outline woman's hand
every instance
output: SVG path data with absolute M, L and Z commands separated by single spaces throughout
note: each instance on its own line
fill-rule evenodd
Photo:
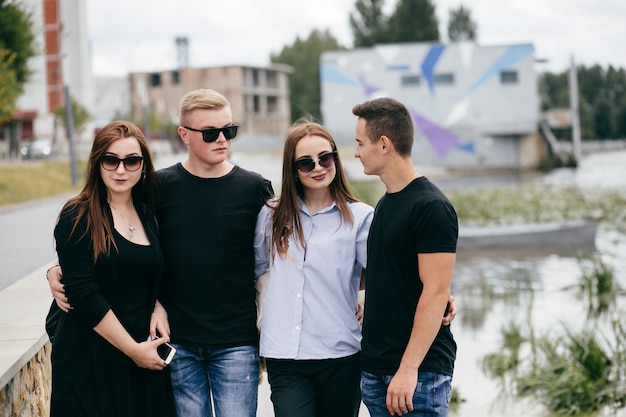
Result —
M 356 319 L 362 327 L 363 323 L 364 311 L 364 307 L 362 304 L 358 304 L 356 315 Z
M 451 294 L 448 301 L 448 314 L 443 318 L 442 323 L 444 326 L 448 326 L 454 319 L 457 313 L 457 308 L 456 304 L 455 299 Z
M 167 365 L 163 359 L 158 354 L 157 347 L 169 341 L 169 337 L 163 337 L 137 344 L 129 356 L 137 366 L 151 370 L 163 370 Z

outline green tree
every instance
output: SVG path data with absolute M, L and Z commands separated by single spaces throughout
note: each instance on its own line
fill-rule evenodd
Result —
M 287 64 L 293 67 L 294 71 L 289 80 L 291 112 L 292 120 L 296 120 L 303 114 L 310 114 L 321 121 L 321 111 L 320 106 L 321 98 L 320 89 L 319 60 L 322 53 L 326 51 L 340 50 L 345 49 L 329 31 L 320 32 L 319 30 L 313 30 L 307 39 L 302 40 L 298 37 L 291 46 L 285 46 L 279 54 L 271 56 L 271 62 Z
M 354 41 L 354 47 L 368 47 L 380 43 L 385 43 L 388 39 L 388 19 L 383 12 L 384 0 L 357 0 L 355 3 L 355 11 L 350 14 L 349 20 L 353 35 Z
M 20 87 L 15 72 L 11 66 L 16 54 L 5 50 L 0 50 L 0 125 L 9 121 L 11 118 L 15 110 L 15 105 L 20 93 Z
M 626 139 L 626 105 L 622 105 L 620 109 L 617 112 L 616 138 L 622 139 Z
M 72 107 L 73 127 L 75 132 L 79 134 L 84 133 L 84 132 L 91 117 L 91 115 L 87 109 L 81 104 L 72 97 L 71 99 Z M 54 111 L 55 117 L 61 122 L 63 127 L 67 129 L 67 125 L 66 112 L 65 105 L 57 107 Z
M 568 78 L 566 73 L 557 74 L 549 72 L 546 72 L 539 75 L 539 92 L 541 100 L 541 107 L 544 111 L 549 109 L 560 108 L 565 108 L 569 107 L 569 101 Z
M 470 10 L 465 8 L 462 4 L 458 9 L 451 9 L 449 12 L 449 17 L 447 29 L 448 31 L 448 37 L 451 42 L 457 42 L 470 40 L 475 41 L 477 37 L 477 24 L 472 19 Z
M 0 124 L 8 122 L 15 111 L 15 105 L 23 89 L 23 85 L 27 82 L 31 72 L 27 65 L 28 60 L 36 54 L 35 39 L 32 28 L 31 14 L 26 12 L 15 3 L 7 0 L 0 0 Z
M 431 0 L 399 0 L 395 8 L 394 12 L 389 19 L 389 35 L 388 39 L 391 43 L 414 42 L 420 42 L 429 41 L 436 42 L 440 40 L 438 19 L 435 12 L 435 6 Z
M 626 70 L 619 68 L 614 68 L 613 66 L 609 66 L 605 78 L 605 82 L 607 86 L 607 98 L 620 107 L 626 105 Z
M 582 137 L 583 139 L 616 138 L 626 138 L 626 75 L 625 69 L 609 66 L 606 70 L 597 64 L 590 67 L 580 66 L 576 68 L 578 81 L 579 109 Z M 543 111 L 556 108 L 569 108 L 569 69 L 560 73 L 545 72 L 539 76 L 539 89 L 541 100 L 541 107 Z
M 597 135 L 597 139 L 612 139 L 614 134 L 613 129 L 614 125 L 614 110 L 612 104 L 608 99 L 601 97 L 594 103 L 593 110 L 593 129 Z
M 607 96 L 606 91 L 607 87 L 605 81 L 605 73 L 602 67 L 597 64 L 588 68 L 584 66 L 579 66 L 577 69 L 578 81 L 580 97 L 587 104 L 595 103 L 598 98 Z
M 0 0 L 0 48 L 16 54 L 10 66 L 15 72 L 16 79 L 20 86 L 20 94 L 23 84 L 27 82 L 32 72 L 28 66 L 28 60 L 38 54 L 34 31 L 33 33 L 32 13 L 28 12 L 16 1 L 4 0 Z
M 31 75 L 31 71 L 28 65 L 28 60 L 37 54 L 37 50 L 31 15 L 17 1 L 5 0 L 0 0 L 0 51 L 3 51 L 0 57 L 0 124 L 9 122 L 16 108 L 16 102 L 23 91 L 23 87 Z M 9 156 L 14 157 L 18 156 L 19 141 L 17 134 L 18 129 L 16 123 L 9 123 Z

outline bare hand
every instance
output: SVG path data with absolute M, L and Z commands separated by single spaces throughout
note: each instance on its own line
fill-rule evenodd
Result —
M 60 266 L 56 266 L 48 270 L 46 276 L 48 280 L 51 293 L 60 309 L 66 313 L 70 311 L 71 307 L 65 295 L 64 288 L 62 281 L 62 271 Z
M 396 415 L 400 416 L 413 410 L 413 405 L 412 400 L 417 385 L 418 375 L 417 370 L 411 370 L 407 368 L 400 367 L 392 379 L 387 389 L 386 404 L 388 410 L 391 415 Z
M 150 335 L 153 340 L 157 336 L 169 338 L 170 334 L 170 329 L 167 312 L 157 299 L 151 318 L 150 323 Z
M 136 365 L 143 368 L 151 370 L 163 370 L 167 365 L 163 359 L 157 354 L 157 347 L 169 341 L 169 337 L 163 337 L 154 340 L 138 343 L 135 351 L 131 356 L 131 358 Z
M 359 323 L 362 327 L 363 324 L 364 310 L 364 308 L 362 304 L 358 304 L 356 315 L 356 318 Z
M 454 319 L 457 313 L 457 308 L 456 304 L 455 299 L 451 294 L 448 301 L 449 308 L 448 313 L 443 319 L 442 324 L 445 326 L 449 326 Z

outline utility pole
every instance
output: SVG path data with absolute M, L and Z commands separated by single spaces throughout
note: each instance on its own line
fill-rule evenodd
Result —
M 71 176 L 71 183 L 74 187 L 77 183 L 77 166 L 73 130 L 74 126 L 72 101 L 71 99 L 69 82 L 70 76 L 70 70 L 69 61 L 71 58 L 69 55 L 69 50 L 66 43 L 62 41 L 61 48 L 61 58 L 62 62 L 61 69 L 61 78 L 63 82 L 63 85 L 65 108 L 66 130 L 69 147 L 70 166 Z M 69 33 L 63 33 L 63 37 L 69 36 Z
M 572 131 L 573 153 L 575 165 L 578 166 L 582 157 L 581 142 L 581 133 L 579 113 L 578 85 L 577 78 L 577 71 L 573 56 L 572 54 L 569 74 L 570 104 L 571 119 Z
M 73 108 L 70 94 L 69 87 L 66 82 L 64 89 L 65 113 L 67 134 L 68 138 L 70 158 L 71 182 L 74 187 L 77 183 L 77 164 L 76 160 L 73 133 L 74 120 L 73 119 Z

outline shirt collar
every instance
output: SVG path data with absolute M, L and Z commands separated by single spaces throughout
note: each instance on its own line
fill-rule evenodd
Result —
M 300 197 L 299 195 L 298 197 L 298 203 L 300 211 L 306 214 L 307 216 L 312 217 L 307 206 L 304 203 Z M 314 215 L 322 214 L 337 209 L 337 204 L 333 201 L 329 206 L 316 212 Z

